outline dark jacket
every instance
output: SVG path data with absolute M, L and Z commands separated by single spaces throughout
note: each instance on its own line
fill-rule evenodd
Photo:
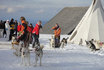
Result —
M 15 23 L 14 22 L 10 22 L 10 29 L 13 30 L 14 30 L 15 26 Z

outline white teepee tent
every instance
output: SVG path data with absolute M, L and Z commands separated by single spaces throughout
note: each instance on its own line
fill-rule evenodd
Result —
M 69 38 L 69 42 L 74 42 L 75 44 L 79 44 L 80 40 L 83 41 L 83 45 L 85 45 L 85 40 L 89 40 L 93 39 L 98 40 L 102 42 L 104 42 L 104 12 L 103 7 L 101 1 L 102 0 L 93 0 L 92 4 L 91 5 L 88 10 L 84 16 L 75 29 Z

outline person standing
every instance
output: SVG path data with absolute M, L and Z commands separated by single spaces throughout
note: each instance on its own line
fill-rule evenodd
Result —
M 3 37 L 6 38 L 6 34 L 5 25 L 6 21 L 3 21 L 2 25 L 3 27 L 3 31 L 4 29 L 3 33 Z
M 0 29 L 2 29 L 2 20 L 0 20 Z
M 7 41 L 8 39 L 9 41 L 10 29 L 9 20 L 7 20 L 5 24 L 5 28 L 7 36 L 6 34 Z
M 15 21 L 15 25 L 14 29 L 14 33 L 17 37 L 17 29 L 18 23 L 16 19 Z
M 54 30 L 55 40 L 55 46 L 56 48 L 60 47 L 60 39 L 61 29 L 57 23 L 56 23 L 54 27 L 52 27 L 52 30 Z
M 18 36 L 19 35 L 21 30 L 21 26 L 20 22 L 18 22 L 17 31 Z
M 30 23 L 29 27 L 33 30 L 34 28 L 32 24 Z M 32 31 L 31 30 L 31 32 L 32 32 Z
M 22 23 L 20 33 L 17 39 L 17 42 L 15 43 L 19 43 L 21 41 L 26 40 L 27 30 L 27 25 L 28 27 L 27 22 L 25 18 L 26 17 L 21 16 L 23 17 L 20 17 L 21 23 Z
M 0 37 L 4 37 L 4 33 L 6 32 L 4 28 L 5 28 L 5 24 L 4 26 L 2 19 L 0 22 L 0 30 L 1 28 L 0 33 Z
M 32 24 L 30 22 L 30 24 L 27 29 L 28 29 L 28 30 L 30 33 L 30 42 L 32 45 L 32 33 L 33 29 L 34 29 Z
M 14 27 L 15 25 L 13 17 L 10 22 L 10 30 L 9 41 L 11 40 L 14 33 Z
M 32 24 L 30 24 L 27 29 L 31 34 L 32 32 L 34 28 L 33 28 Z
M 34 48 L 35 44 L 36 44 L 40 45 L 39 40 L 39 31 L 41 27 L 42 29 L 42 24 L 41 26 L 42 22 L 40 21 L 38 21 L 34 28 L 32 32 L 33 41 L 32 44 L 32 48 Z

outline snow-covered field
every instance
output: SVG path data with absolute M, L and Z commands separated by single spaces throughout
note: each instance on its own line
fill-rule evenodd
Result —
M 0 70 L 104 70 L 104 52 L 102 51 L 95 52 L 91 52 L 87 47 L 83 46 L 81 46 L 69 44 L 63 49 L 59 48 L 61 49 L 51 49 L 49 45 L 49 40 L 51 37 L 51 35 L 49 35 L 41 34 L 40 36 L 40 40 L 41 44 L 43 44 L 45 46 L 43 52 L 44 50 L 44 55 L 42 61 L 42 66 L 40 67 L 41 66 L 34 67 L 33 65 L 35 61 L 35 55 L 32 51 L 31 54 L 31 66 L 27 66 L 21 65 L 21 59 L 20 57 L 16 57 L 13 53 L 15 51 L 11 49 L 11 43 L 6 41 L 5 40 L 4 38 L 0 38 Z M 65 35 L 62 35 L 61 38 L 65 37 L 65 38 L 69 36 Z

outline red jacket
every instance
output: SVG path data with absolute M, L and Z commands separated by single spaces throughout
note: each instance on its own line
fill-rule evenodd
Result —
M 39 31 L 40 29 L 38 24 L 37 23 L 32 32 L 32 33 L 36 33 L 34 34 L 39 35 Z
M 21 25 L 19 25 L 18 24 L 17 29 L 18 32 L 21 31 Z
M 31 32 L 31 34 L 34 28 L 29 26 L 27 27 L 27 31 Z

